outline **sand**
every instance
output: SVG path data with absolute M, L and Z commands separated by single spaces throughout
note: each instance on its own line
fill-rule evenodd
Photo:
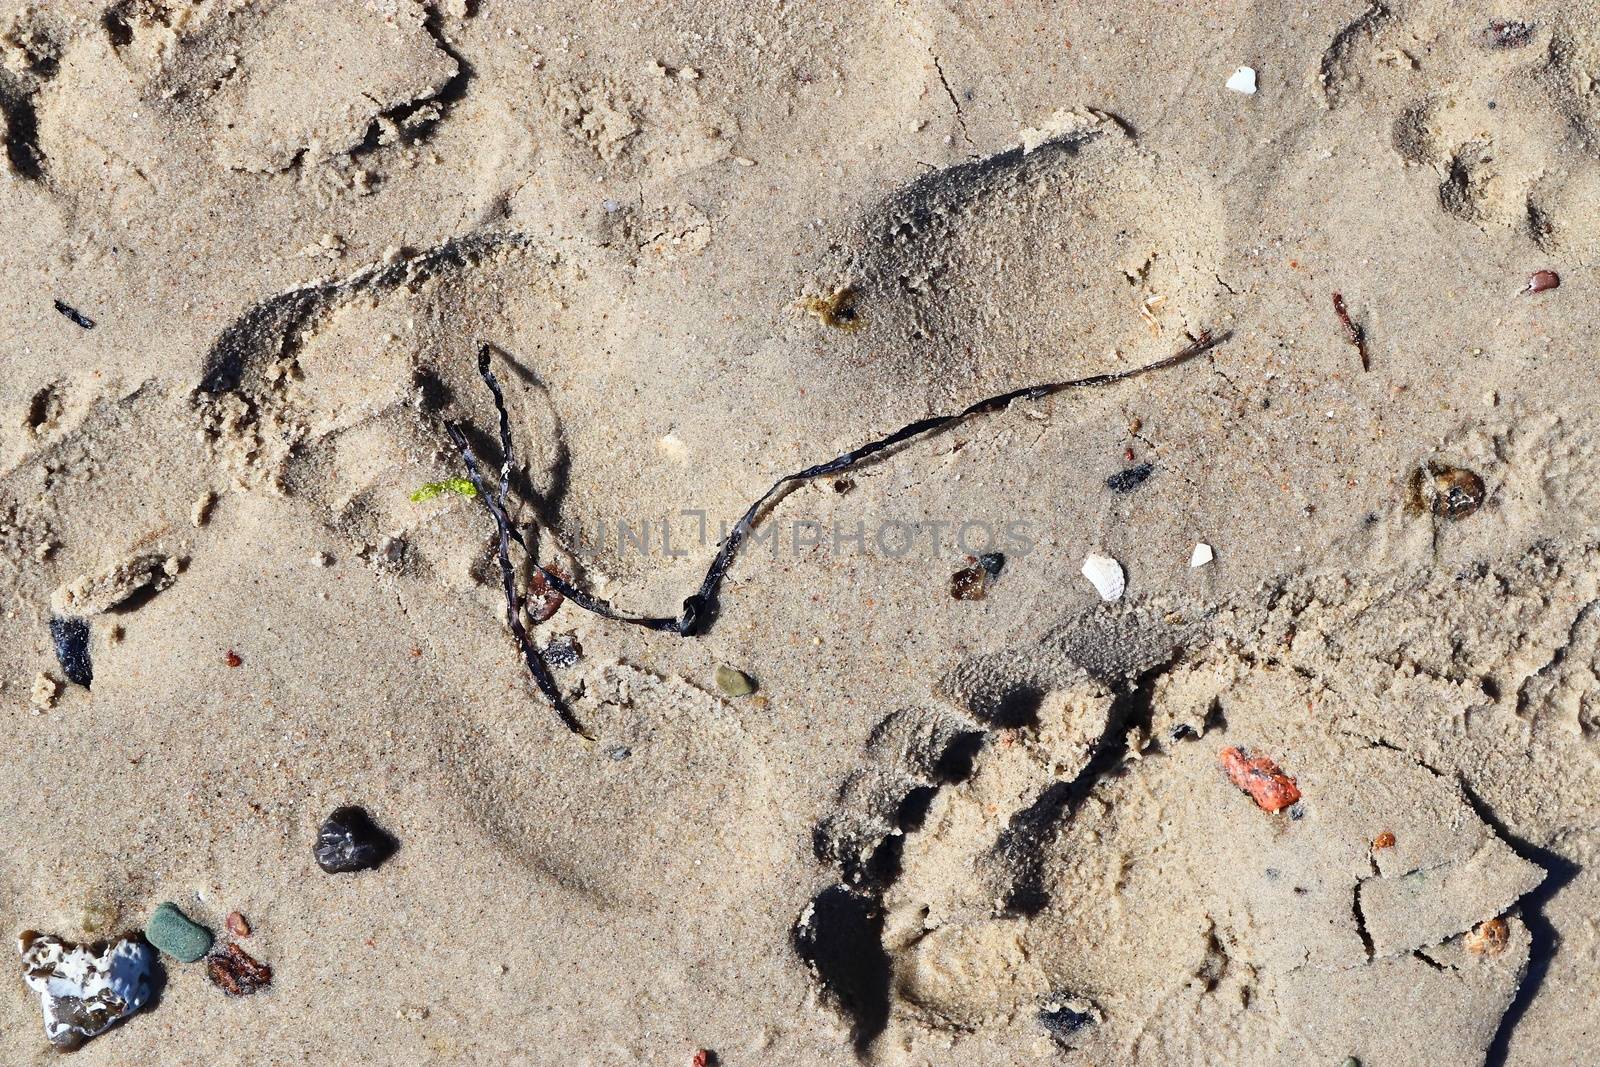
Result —
M 234 998 L 171 957 L 158 1002 L 76 1053 L 75 1064 L 665 1064 L 787 1064 L 1588 1063 L 1600 1055 L 1600 612 L 1600 426 L 1592 350 L 1600 329 L 1600 20 L 1591 4 L 1371 4 L 526 4 L 510 0 L 18 3 L 0 3 L 0 701 L 9 749 L 0 785 L 0 928 L 91 941 L 138 929 L 163 900 L 217 931 L 240 910 L 272 987 Z M 582 648 L 552 675 L 587 738 L 566 729 L 530 682 L 509 629 L 483 501 L 418 487 L 466 474 L 444 428 L 459 422 L 493 471 L 496 415 L 473 359 L 488 344 L 517 446 L 508 505 L 540 560 L 632 614 L 672 617 L 702 579 L 720 532 L 775 479 L 927 417 L 1029 385 L 1136 369 L 1205 336 L 1211 347 L 1183 364 L 1100 388 L 1025 399 L 792 490 L 763 514 L 705 632 L 687 638 L 602 620 L 570 603 L 531 629 L 534 645 Z M 359 803 L 401 844 L 377 870 L 325 875 L 311 854 L 323 818 Z M 0 989 L 0 1062 L 54 1060 L 19 963 Z M 1301 798 L 1268 813 L 1219 764 L 1229 748 L 1272 760 Z M 52 616 L 87 625 L 93 684 L 76 684 L 52 649 Z M 1106 601 L 1081 572 L 1090 555 L 1117 561 L 1126 590 Z M 719 666 L 748 674 L 753 695 L 719 689 Z M 1522 292 L 1545 269 L 1560 287 Z

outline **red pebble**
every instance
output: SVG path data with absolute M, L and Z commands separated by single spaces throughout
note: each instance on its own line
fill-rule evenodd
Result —
M 1561 283 L 1559 275 L 1554 271 L 1545 269 L 1537 271 L 1530 275 L 1524 293 L 1537 293 L 1558 288 Z
M 691 1062 L 691 1067 L 710 1067 L 712 1054 L 709 1050 L 703 1049 L 699 1049 L 694 1052 Z
M 235 651 L 230 649 L 225 656 L 225 663 L 231 668 L 236 668 L 242 665 L 242 658 Z
M 1251 795 L 1260 808 L 1270 813 L 1276 813 L 1298 802 L 1302 796 L 1294 780 L 1282 772 L 1276 763 L 1267 757 L 1251 757 L 1245 749 L 1236 746 L 1222 749 L 1219 759 L 1234 785 Z

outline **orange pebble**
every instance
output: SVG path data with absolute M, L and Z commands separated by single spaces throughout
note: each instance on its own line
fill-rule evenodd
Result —
M 1373 849 L 1378 850 L 1391 848 L 1396 845 L 1396 837 L 1391 831 L 1382 831 L 1374 840 L 1372 845 Z
M 1242 748 L 1235 746 L 1221 750 L 1219 759 L 1233 784 L 1250 795 L 1261 809 L 1270 813 L 1276 813 L 1298 802 L 1302 796 L 1294 780 L 1282 772 L 1276 763 L 1267 757 L 1252 757 Z

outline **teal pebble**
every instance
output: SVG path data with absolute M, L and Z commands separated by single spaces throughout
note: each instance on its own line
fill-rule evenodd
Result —
M 213 935 L 208 929 L 192 921 L 174 903 L 166 902 L 158 906 L 152 914 L 145 928 L 145 937 L 156 948 L 184 962 L 195 962 L 207 954 L 213 942 Z

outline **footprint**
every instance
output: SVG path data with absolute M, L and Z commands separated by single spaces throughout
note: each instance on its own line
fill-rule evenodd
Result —
M 294 0 L 265 9 L 218 11 L 183 24 L 147 90 L 154 105 L 174 123 L 187 122 L 182 112 L 197 113 L 219 163 L 234 170 L 280 172 L 300 163 L 321 163 L 371 145 L 415 137 L 436 120 L 466 74 L 430 22 L 434 16 L 413 0 L 390 5 L 389 11 L 322 0 Z M 143 35 L 172 36 L 158 20 L 123 17 L 119 48 L 141 51 Z
M 1170 347 L 1186 332 L 1210 327 L 1219 243 L 1217 216 L 1205 193 L 1144 152 L 1116 119 L 1101 112 L 1059 111 L 1042 129 L 1023 132 L 1023 146 L 929 174 L 892 194 L 847 228 L 832 259 L 819 268 L 810 306 L 823 322 L 838 327 L 815 373 L 847 377 L 876 401 L 909 394 L 941 407 L 1023 385 L 1075 376 L 1110 352 Z
M 1438 174 L 1437 204 L 1444 213 L 1487 229 L 1506 228 L 1525 234 L 1546 252 L 1592 258 L 1600 238 L 1600 211 L 1594 198 L 1600 191 L 1600 112 L 1589 89 L 1597 43 L 1593 26 L 1553 9 L 1524 13 L 1519 19 L 1491 18 L 1446 5 L 1424 5 L 1390 8 L 1376 4 L 1337 34 L 1323 59 L 1322 78 L 1326 101 L 1336 109 L 1354 99 L 1402 102 L 1393 117 L 1389 137 L 1404 162 L 1429 167 Z
M 824 892 L 797 925 L 797 945 L 824 990 L 853 1016 L 858 1043 L 931 1054 L 954 1039 L 967 1055 L 1036 1055 L 1052 1044 L 1074 1047 L 1093 1059 L 1144 1063 L 1226 1057 L 1238 1062 L 1269 1062 L 1286 1047 L 1307 1060 L 1359 1052 L 1377 1059 L 1428 1039 L 1461 1063 L 1481 1059 L 1515 993 L 1531 941 L 1515 918 L 1504 952 L 1479 957 L 1465 947 L 1475 925 L 1511 910 L 1544 876 L 1486 824 L 1460 787 L 1405 752 L 1366 740 L 1344 716 L 1283 716 L 1282 709 L 1333 698 L 1319 676 L 1290 669 L 1230 638 L 1172 632 L 1158 623 L 1100 613 L 1058 630 L 1042 643 L 963 664 L 941 687 L 955 712 L 899 713 L 884 724 L 824 828 L 886 824 L 894 793 L 914 797 L 887 836 L 892 863 L 867 848 L 844 852 L 840 884 Z M 1218 768 L 1217 752 L 1233 744 L 1268 753 L 1296 777 L 1305 799 L 1286 815 L 1261 812 Z M 1396 992 L 1416 986 L 1448 999 L 1450 1014 L 1387 1014 Z M 1108 673 L 1093 653 L 1140 647 Z M 929 755 L 945 739 L 962 739 L 957 763 Z M 876 954 L 882 965 L 867 974 L 839 963 Z M 864 877 L 847 860 L 863 854 L 880 860 Z M 907 731 L 905 720 L 968 725 Z M 910 744 L 880 744 L 886 736 L 916 739 Z M 1395 845 L 1373 848 L 1387 830 Z

